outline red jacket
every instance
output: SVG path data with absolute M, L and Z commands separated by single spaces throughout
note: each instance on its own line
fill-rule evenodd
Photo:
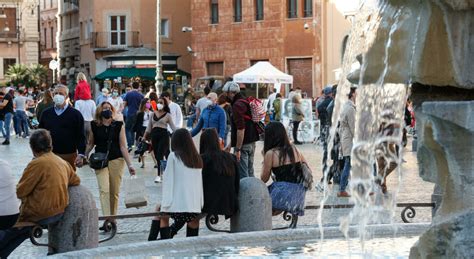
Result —
M 81 100 L 88 100 L 92 98 L 91 94 L 90 85 L 86 82 L 88 81 L 79 81 L 79 82 L 76 87 L 75 92 L 74 99 L 75 101 L 80 99 Z

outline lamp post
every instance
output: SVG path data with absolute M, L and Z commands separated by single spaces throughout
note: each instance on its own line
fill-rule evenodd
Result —
M 157 0 L 157 18 L 156 25 L 157 23 L 156 36 L 156 69 L 155 86 L 155 90 L 157 94 L 159 94 L 162 88 L 162 83 L 163 79 L 162 74 L 161 50 L 161 27 L 160 4 L 161 0 Z

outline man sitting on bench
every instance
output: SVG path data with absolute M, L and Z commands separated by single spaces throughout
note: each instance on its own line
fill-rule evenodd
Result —
M 47 130 L 39 129 L 32 133 L 30 139 L 30 147 L 32 150 L 34 158 L 27 166 L 17 186 L 17 197 L 21 200 L 20 215 L 16 225 L 6 230 L 0 230 L 0 258 L 7 258 L 25 239 L 29 238 L 32 225 L 47 225 L 56 222 L 60 220 L 69 201 L 68 192 L 68 186 L 80 185 L 80 180 L 73 169 L 71 165 L 56 155 L 52 153 L 52 142 L 50 134 Z

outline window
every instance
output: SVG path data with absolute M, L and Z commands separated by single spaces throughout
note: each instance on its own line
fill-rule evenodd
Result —
M 54 36 L 54 27 L 50 27 L 50 36 L 51 44 L 51 48 L 54 48 L 55 41 L 54 38 L 55 34 Z
M 242 20 L 242 0 L 234 0 L 234 22 L 241 22 Z
M 217 24 L 219 21 L 219 13 L 218 4 L 218 0 L 209 0 L 211 1 L 210 10 L 211 15 L 210 20 L 211 24 Z
M 15 64 L 16 64 L 16 59 L 14 58 L 3 58 L 3 70 L 5 75 L 9 67 Z
M 303 16 L 306 17 L 312 17 L 313 13 L 313 1 L 311 0 L 304 0 L 304 9 Z
M 48 29 L 44 28 L 44 36 L 43 41 L 44 39 L 43 44 L 44 48 L 48 47 L 47 46 L 47 30 Z
M 288 11 L 288 18 L 297 18 L 297 0 L 288 0 L 288 7 L 287 5 Z
M 255 20 L 263 20 L 264 18 L 264 0 L 255 0 L 255 16 L 256 14 Z
M 120 46 L 126 45 L 126 16 L 110 16 L 110 45 L 115 45 L 113 46 L 122 45 Z
M 90 37 L 93 31 L 92 24 L 92 20 L 91 20 L 87 23 L 86 32 L 86 37 L 84 38 L 89 39 L 90 39 Z
M 42 4 L 43 7 L 41 8 L 46 9 L 46 0 L 43 0 L 43 6 Z
M 160 34 L 162 37 L 169 38 L 169 20 L 167 19 L 161 19 L 161 29 Z
M 53 8 L 53 0 L 50 0 L 50 7 Z
M 224 62 L 206 62 L 207 74 L 208 75 L 218 75 L 223 76 L 224 74 Z

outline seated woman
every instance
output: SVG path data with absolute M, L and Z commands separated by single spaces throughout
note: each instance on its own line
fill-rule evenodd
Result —
M 307 167 L 305 158 L 299 152 L 296 147 L 290 144 L 285 128 L 280 122 L 271 122 L 265 127 L 264 150 L 264 164 L 261 179 L 264 183 L 268 182 L 272 173 L 274 174 L 273 183 L 269 186 L 269 190 L 272 201 L 273 215 L 277 215 L 283 211 L 287 211 L 298 216 L 304 215 L 305 192 L 311 187 L 312 181 L 312 177 L 311 173 Z
M 2 179 L 0 183 L 0 230 L 4 230 L 8 229 L 13 226 L 16 222 L 19 216 L 19 212 L 20 202 L 16 195 L 16 184 L 13 177 L 10 169 L 11 167 L 8 162 L 0 159 L 0 179 Z
M 162 240 L 171 238 L 171 229 L 169 226 L 169 218 L 171 218 L 176 222 L 183 222 L 187 223 L 187 236 L 198 236 L 199 228 L 199 220 L 198 216 L 201 212 L 204 202 L 202 175 L 203 162 L 194 144 L 190 133 L 185 129 L 178 129 L 173 133 L 171 141 L 171 152 L 168 157 L 166 168 L 163 175 L 163 183 L 161 207 L 159 210 L 166 213 L 166 216 L 157 217 L 153 220 L 148 241 L 156 240 L 159 232 Z

